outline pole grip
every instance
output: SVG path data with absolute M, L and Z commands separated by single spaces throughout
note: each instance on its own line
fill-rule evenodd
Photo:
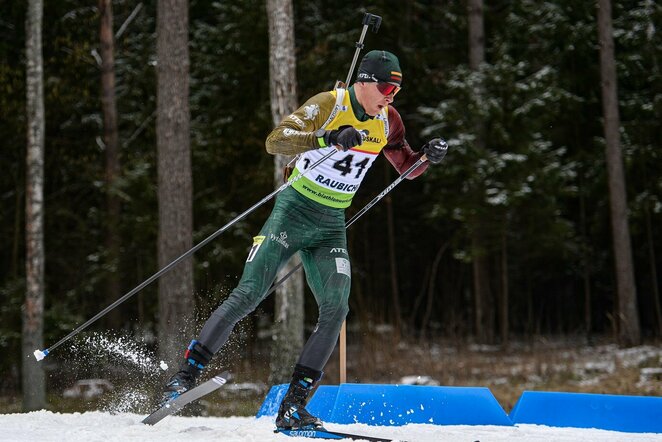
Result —
M 378 30 L 381 24 L 382 19 L 381 16 L 369 13 L 365 13 L 364 15 L 362 24 L 364 25 L 371 26 L 371 27 L 374 33 L 378 32 Z

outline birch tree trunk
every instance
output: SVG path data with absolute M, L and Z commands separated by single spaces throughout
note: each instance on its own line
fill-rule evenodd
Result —
M 43 84 L 42 28 L 43 8 L 43 0 L 29 0 L 26 18 L 26 98 L 27 138 L 26 179 L 26 295 L 22 320 L 22 374 L 23 408 L 25 412 L 45 408 L 46 401 L 45 375 L 42 363 L 37 362 L 32 355 L 35 350 L 43 348 L 43 329 L 45 256 L 43 234 L 43 220 L 44 202 L 43 198 L 44 166 L 45 121 Z
M 296 64 L 294 38 L 293 4 L 291 0 L 267 0 L 266 5 L 268 18 L 269 34 L 270 95 L 272 116 L 274 125 L 279 124 L 282 119 L 297 108 L 296 86 Z M 293 367 L 303 346 L 304 305 L 303 292 L 303 272 L 297 271 L 276 291 L 273 343 L 270 362 L 270 384 L 289 382 Z M 274 186 L 279 187 L 283 181 L 283 168 L 293 157 L 276 155 L 274 159 Z M 300 260 L 297 253 L 283 268 L 278 275 L 277 279 L 281 278 L 299 264 Z
M 101 84 L 101 97 L 103 120 L 103 139 L 106 157 L 106 169 L 105 178 L 107 217 L 106 215 L 107 231 L 106 241 L 108 262 L 111 268 L 106 285 L 108 305 L 121 297 L 121 290 L 118 270 L 119 262 L 120 239 L 118 230 L 120 213 L 120 201 L 115 192 L 116 182 L 120 172 L 115 84 L 114 56 L 113 17 L 112 0 L 99 0 L 100 28 Z M 110 328 L 118 328 L 121 324 L 121 306 L 109 312 L 107 321 Z
M 159 221 L 158 242 L 158 264 L 161 269 L 192 247 L 192 177 L 190 145 L 188 23 L 188 0 L 159 0 L 157 7 L 157 128 Z M 159 356 L 165 360 L 179 360 L 183 355 L 187 342 L 193 334 L 194 307 L 193 258 L 188 258 L 159 279 Z
M 611 0 L 598 0 L 598 27 L 600 50 L 601 83 L 607 170 L 610 204 L 618 305 L 617 316 L 619 343 L 624 346 L 633 346 L 640 343 L 640 329 L 629 228 L 627 198 L 619 131 L 620 121 L 618 106 L 616 69 L 615 62 L 611 7 Z

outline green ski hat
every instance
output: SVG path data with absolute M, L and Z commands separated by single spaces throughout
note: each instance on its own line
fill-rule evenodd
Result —
M 363 58 L 359 66 L 356 82 L 385 82 L 400 86 L 402 82 L 402 74 L 398 58 L 391 52 L 380 50 L 374 50 L 367 53 Z

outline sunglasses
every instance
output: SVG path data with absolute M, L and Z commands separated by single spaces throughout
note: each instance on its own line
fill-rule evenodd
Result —
M 398 86 L 391 83 L 379 82 L 375 84 L 377 88 L 382 95 L 387 96 L 391 94 L 396 95 L 401 89 L 402 88 Z

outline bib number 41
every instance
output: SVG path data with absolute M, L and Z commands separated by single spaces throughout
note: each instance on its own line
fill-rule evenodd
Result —
M 358 179 L 366 168 L 369 162 L 369 158 L 365 158 L 361 161 L 354 164 L 352 163 L 354 156 L 353 154 L 350 154 L 337 161 L 333 164 L 333 168 L 341 172 L 341 176 L 345 176 L 353 172 L 354 168 L 358 169 L 356 174 L 353 178 Z

